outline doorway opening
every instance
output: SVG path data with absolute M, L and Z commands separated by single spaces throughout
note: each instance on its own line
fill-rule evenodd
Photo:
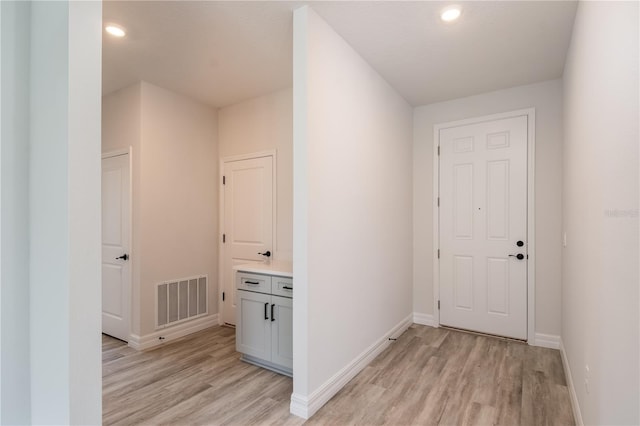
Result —
M 224 158 L 220 160 L 222 174 L 220 180 L 224 185 L 220 193 L 220 227 L 222 235 L 219 245 L 220 258 L 219 263 L 220 301 L 221 323 L 232 326 L 236 325 L 236 293 L 233 267 L 240 264 L 259 263 L 272 258 L 275 247 L 276 223 L 276 151 L 265 152 Z

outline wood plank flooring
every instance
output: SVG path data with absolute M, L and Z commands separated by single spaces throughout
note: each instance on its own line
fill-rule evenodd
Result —
M 568 391 L 559 352 L 504 340 L 449 330 L 414 325 L 346 386 L 306 423 L 312 425 L 494 425 L 574 425 Z M 163 424 L 178 425 L 243 425 L 256 424 L 301 425 L 303 420 L 289 414 L 289 401 L 292 390 L 291 379 L 239 361 L 239 354 L 235 352 L 234 329 L 214 327 L 146 352 L 137 352 L 116 339 L 103 335 L 103 422 L 107 425 Z

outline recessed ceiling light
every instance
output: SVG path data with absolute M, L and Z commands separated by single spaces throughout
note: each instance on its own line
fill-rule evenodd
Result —
M 125 30 L 121 27 L 116 25 L 110 24 L 105 27 L 105 31 L 111 35 L 117 37 L 124 37 L 126 34 Z
M 457 6 L 452 6 L 443 10 L 441 14 L 441 19 L 446 22 L 450 22 L 454 21 L 460 17 L 461 13 L 461 8 Z

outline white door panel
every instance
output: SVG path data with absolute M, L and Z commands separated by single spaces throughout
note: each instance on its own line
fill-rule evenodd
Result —
M 102 329 L 104 333 L 125 341 L 129 340 L 130 326 L 130 263 L 128 259 L 117 259 L 125 254 L 129 254 L 130 244 L 129 240 L 130 232 L 129 214 L 130 186 L 129 154 L 102 159 Z
M 440 324 L 521 339 L 527 339 L 527 116 L 517 117 L 443 129 L 439 133 L 440 155 L 440 305 Z M 525 257 L 521 260 L 511 256 L 519 253 Z M 517 241 L 523 241 L 524 247 L 517 247 Z
M 273 252 L 272 242 L 273 238 L 273 156 L 266 156 L 251 159 L 225 162 L 224 167 L 225 184 L 224 189 L 224 227 L 225 241 L 223 249 L 223 281 L 222 286 L 225 296 L 223 311 L 223 321 L 228 324 L 236 324 L 236 294 L 234 287 L 234 281 L 233 265 L 262 262 L 266 258 L 258 253 Z

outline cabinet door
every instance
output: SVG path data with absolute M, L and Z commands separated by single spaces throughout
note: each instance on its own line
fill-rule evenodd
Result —
M 291 369 L 293 360 L 292 347 L 292 299 L 278 296 L 272 296 L 272 301 L 274 317 L 271 323 L 272 327 L 271 332 L 271 362 Z
M 267 294 L 256 293 L 242 290 L 237 290 L 237 313 L 236 336 L 236 351 L 265 360 L 271 360 L 271 296 Z

